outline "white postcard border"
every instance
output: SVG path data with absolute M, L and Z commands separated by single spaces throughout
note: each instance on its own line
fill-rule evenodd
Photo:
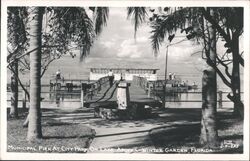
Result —
M 82 0 L 45 0 L 41 1 L 35 0 L 2 0 L 1 11 L 1 74 L 1 137 L 1 151 L 0 155 L 2 159 L 27 160 L 27 159 L 38 160 L 44 159 L 49 160 L 69 160 L 67 159 L 73 160 L 77 159 L 84 160 L 248 160 L 249 158 L 249 53 L 249 31 L 250 31 L 249 24 L 250 19 L 249 16 L 249 1 L 224 1 L 220 0 L 214 1 L 202 1 L 198 0 L 192 1 L 145 1 L 141 0 L 135 1 L 122 1 L 112 0 L 108 1 L 100 0 L 99 1 L 95 0 L 90 1 Z M 6 152 L 7 144 L 6 140 L 7 136 L 6 118 L 7 94 L 6 90 L 7 78 L 7 70 L 6 68 L 7 64 L 6 60 L 7 54 L 7 6 L 33 6 L 106 6 L 115 7 L 138 6 L 187 6 L 191 7 L 204 6 L 235 6 L 244 7 L 244 50 L 245 54 L 244 57 L 245 61 L 244 74 L 244 99 L 245 107 L 244 130 L 244 154 L 102 154 L 98 153 L 92 154 L 74 154 L 70 153 L 64 154 L 32 153 L 22 153 Z

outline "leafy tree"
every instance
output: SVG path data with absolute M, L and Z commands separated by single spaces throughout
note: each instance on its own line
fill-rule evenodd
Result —
M 209 57 L 205 53 L 206 49 L 205 48 L 207 41 L 203 42 L 204 49 L 203 47 L 202 57 L 207 60 L 207 64 L 213 67 L 226 86 L 230 88 L 232 92 L 228 94 L 228 98 L 234 103 L 234 110 L 236 114 L 240 114 L 241 117 L 243 117 L 243 109 L 244 105 L 241 100 L 240 95 L 240 71 L 239 65 L 244 66 L 244 60 L 242 56 L 239 51 L 239 38 L 243 32 L 243 8 L 234 8 L 230 7 L 218 8 L 213 8 L 215 14 L 213 16 L 204 8 L 170 8 L 166 7 L 162 13 L 156 14 L 154 13 L 150 20 L 152 21 L 151 25 L 152 29 L 152 34 L 151 38 L 153 47 L 155 50 L 155 54 L 159 50 L 159 46 L 166 36 L 169 35 L 169 38 L 173 39 L 177 31 L 185 32 L 187 35 L 187 39 L 195 39 L 199 41 L 205 38 L 203 34 L 202 23 L 203 18 L 213 25 L 211 26 L 216 29 L 216 40 L 220 40 L 225 41 L 225 48 L 227 49 L 225 53 L 217 53 L 215 62 L 211 61 Z
M 244 113 L 244 105 L 241 99 L 240 90 L 241 92 L 240 85 L 240 65 L 244 66 L 244 60 L 239 50 L 239 39 L 243 32 L 243 7 L 229 7 L 225 8 L 216 8 L 217 14 L 216 16 L 211 16 L 207 11 L 202 8 L 202 12 L 205 18 L 212 24 L 214 28 L 216 28 L 221 37 L 223 41 L 226 41 L 224 46 L 228 49 L 222 57 L 217 56 L 218 63 L 222 65 L 225 69 L 224 75 L 219 72 L 219 69 L 216 69 L 225 84 L 230 88 L 231 88 L 232 94 L 228 93 L 228 97 L 234 104 L 234 113 L 241 116 L 243 119 Z M 231 67 L 231 72 L 229 71 Z
M 8 66 L 11 71 L 11 87 L 10 85 L 11 93 L 11 101 L 10 116 L 13 117 L 17 118 L 18 116 L 18 59 L 15 57 L 18 55 L 24 50 L 24 46 L 26 46 L 26 41 L 27 39 L 25 33 L 25 28 L 24 23 L 25 19 L 23 19 L 27 14 L 26 10 L 22 7 L 18 8 L 16 7 L 12 7 L 14 8 L 8 8 L 8 18 L 7 16 L 8 22 L 7 32 L 8 36 L 8 50 L 9 54 L 7 58 L 8 58 L 8 62 L 12 57 L 12 62 Z
M 216 70 L 211 66 L 210 66 L 203 72 L 202 87 L 202 105 L 201 126 L 200 143 L 209 147 L 216 147 L 219 145 L 218 142 L 218 135 L 216 123 L 217 95 L 217 83 Z M 203 34 L 203 38 L 205 46 L 205 52 L 207 59 L 208 60 L 212 62 L 216 62 L 216 29 L 212 26 L 213 25 L 205 20 L 205 23 L 203 20 L 202 26 Z M 214 10 L 211 8 L 207 8 L 208 12 L 212 15 L 214 15 Z
M 166 7 L 163 12 L 157 14 L 153 13 L 153 16 L 150 18 L 152 30 L 152 34 L 151 38 L 154 51 L 157 53 L 159 49 L 159 45 L 164 41 L 168 33 L 168 38 L 171 42 L 174 37 L 176 32 L 180 30 L 186 33 L 188 39 L 192 39 L 196 38 L 200 43 L 200 37 L 203 41 L 204 50 L 206 62 L 210 67 L 208 71 L 204 72 L 204 82 L 209 82 L 210 86 L 204 85 L 203 96 L 205 103 L 203 103 L 202 114 L 202 120 L 201 143 L 205 143 L 209 146 L 216 146 L 217 142 L 218 135 L 216 129 L 216 100 L 217 102 L 216 93 L 216 76 L 215 72 L 221 77 L 224 83 L 230 87 L 233 92 L 234 90 L 234 85 L 230 84 L 236 81 L 231 77 L 231 83 L 225 78 L 225 76 L 221 70 L 218 67 L 219 64 L 225 67 L 225 71 L 226 75 L 230 75 L 227 67 L 223 61 L 216 52 L 216 41 L 218 38 L 218 34 L 216 37 L 216 32 L 218 33 L 223 36 L 222 39 L 228 39 L 228 35 L 224 33 L 224 30 L 233 30 L 236 28 L 241 31 L 241 21 L 226 23 L 231 17 L 225 14 L 233 10 L 237 10 L 237 8 L 183 8 L 170 8 Z M 235 75 L 235 79 L 237 78 L 237 90 L 239 90 L 239 80 L 240 80 L 238 68 L 233 66 L 232 75 Z M 238 62 L 238 65 L 240 61 L 233 59 L 232 60 L 233 63 Z M 239 49 L 237 46 L 233 48 L 238 51 Z M 241 17 L 240 13 L 238 13 L 236 17 Z M 238 37 L 241 33 L 238 30 Z M 239 39 L 236 39 L 237 43 L 238 44 Z M 228 50 L 227 53 L 231 53 Z

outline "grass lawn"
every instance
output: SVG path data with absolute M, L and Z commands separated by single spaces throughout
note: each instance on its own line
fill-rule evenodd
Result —
M 231 153 L 243 153 L 243 121 L 233 116 L 230 110 L 219 110 L 217 117 L 218 119 L 218 132 L 220 140 L 220 146 L 216 149 L 210 149 L 199 145 L 201 109 L 192 109 L 170 108 L 165 110 L 157 109 L 153 112 L 158 116 L 152 119 L 153 118 L 139 120 L 135 121 L 140 125 L 135 124 L 136 127 L 148 124 L 157 126 L 149 131 L 149 135 L 152 142 L 156 149 L 163 149 L 163 152 L 156 152 L 159 153 Z M 20 118 L 16 120 L 14 119 L 8 119 L 7 126 L 8 142 L 8 152 L 36 152 L 43 153 L 47 152 L 60 153 L 85 153 L 95 135 L 95 131 L 83 124 L 86 120 L 93 118 L 84 110 L 64 111 L 60 109 L 43 109 L 42 128 L 43 126 L 43 139 L 35 143 L 28 143 L 26 140 L 27 132 L 27 128 L 23 128 L 22 125 L 27 111 L 20 112 Z M 98 126 L 109 126 L 113 125 L 113 121 L 104 121 L 101 119 L 93 123 L 98 129 Z M 77 123 L 79 120 L 82 124 Z M 60 122 L 61 118 L 64 122 Z
M 226 153 L 224 154 L 231 153 L 243 153 L 243 121 L 240 119 L 233 116 L 231 112 L 220 111 L 217 116 L 218 120 L 218 132 L 220 145 L 218 148 L 214 149 L 203 147 L 199 144 L 200 126 L 200 122 L 190 122 L 179 125 L 174 125 L 170 127 L 166 127 L 158 128 L 151 130 L 150 137 L 157 148 L 165 149 L 163 153 Z M 175 109 L 169 109 L 168 112 L 176 113 Z M 194 116 L 198 119 L 200 118 L 200 115 Z
M 22 125 L 24 121 L 25 117 L 24 111 L 19 113 L 20 115 L 19 119 L 8 119 L 7 124 L 7 146 L 8 152 L 20 152 L 49 153 L 51 152 L 56 153 L 85 153 L 95 135 L 95 131 L 87 126 L 80 124 L 65 123 L 58 121 L 52 119 L 54 118 L 43 118 L 42 125 L 43 139 L 36 141 L 38 142 L 30 143 L 26 140 L 27 132 L 27 128 L 23 128 Z

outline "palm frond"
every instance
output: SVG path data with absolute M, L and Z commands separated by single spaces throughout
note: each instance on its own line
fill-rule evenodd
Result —
M 93 23 L 94 21 L 95 31 L 96 35 L 100 34 L 103 28 L 103 27 L 107 25 L 107 21 L 109 16 L 109 8 L 107 7 L 96 7 L 94 10 Z
M 138 29 L 140 25 L 146 21 L 146 18 L 148 15 L 145 7 L 128 7 L 127 10 L 127 16 L 128 18 L 132 18 L 132 20 L 134 24 L 134 38 L 136 38 L 136 34 Z
M 91 46 L 92 46 L 93 42 L 95 36 L 93 23 L 91 19 L 88 16 L 84 8 L 78 7 L 57 7 L 53 9 L 55 13 L 54 17 L 55 21 L 54 26 L 59 26 L 57 27 L 57 31 L 58 32 L 54 33 L 59 35 L 55 38 L 60 39 L 60 41 L 64 40 L 64 46 L 68 45 L 73 42 L 74 43 L 79 47 L 81 48 L 80 59 L 81 61 L 89 54 Z
M 178 29 L 183 29 L 187 26 L 194 26 L 198 23 L 200 23 L 200 19 L 196 16 L 199 16 L 199 8 L 192 9 L 190 8 L 175 8 L 174 11 L 169 12 L 165 14 L 154 15 L 153 19 L 154 19 L 151 23 L 151 27 L 152 29 L 151 34 L 152 34 L 150 37 L 153 50 L 155 55 L 157 55 L 159 51 L 159 48 L 161 44 L 165 39 L 168 36 L 175 33 Z

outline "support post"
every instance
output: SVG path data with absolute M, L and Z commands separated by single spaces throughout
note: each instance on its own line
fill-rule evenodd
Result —
M 50 91 L 51 91 L 53 86 L 51 80 L 50 81 Z
M 22 97 L 23 95 L 22 102 L 22 108 L 25 109 L 26 109 L 26 93 L 23 89 Z
M 125 82 L 121 82 L 118 84 L 117 93 L 117 99 L 118 109 L 121 110 L 126 110 L 130 105 L 130 97 L 129 88 L 129 84 Z
M 86 84 L 85 83 L 81 83 L 81 105 L 83 109 L 84 107 L 84 106 L 85 98 L 84 100 L 86 93 Z
M 166 98 L 166 90 L 167 76 L 167 68 L 168 54 L 168 47 L 167 45 L 166 52 L 165 67 L 165 71 L 164 80 L 163 89 L 162 104 L 162 108 L 165 108 L 166 101 L 165 103 L 166 99 L 165 96 Z
M 84 92 L 82 88 L 81 89 L 81 106 L 83 109 L 84 105 Z
M 57 83 L 57 90 L 61 90 L 61 83 Z
M 98 81 L 98 91 L 101 91 L 101 87 L 102 85 L 101 81 Z
M 90 90 L 91 90 L 90 94 L 90 98 L 92 101 L 94 94 L 94 84 L 91 84 L 91 86 Z
M 151 96 L 151 90 L 152 84 L 150 83 L 148 83 L 148 98 L 152 97 Z
M 219 103 L 219 108 L 222 108 L 222 91 L 218 91 Z
M 97 86 L 98 88 L 98 83 L 95 82 L 94 85 L 93 90 L 94 88 L 94 94 L 97 94 L 98 93 Z

